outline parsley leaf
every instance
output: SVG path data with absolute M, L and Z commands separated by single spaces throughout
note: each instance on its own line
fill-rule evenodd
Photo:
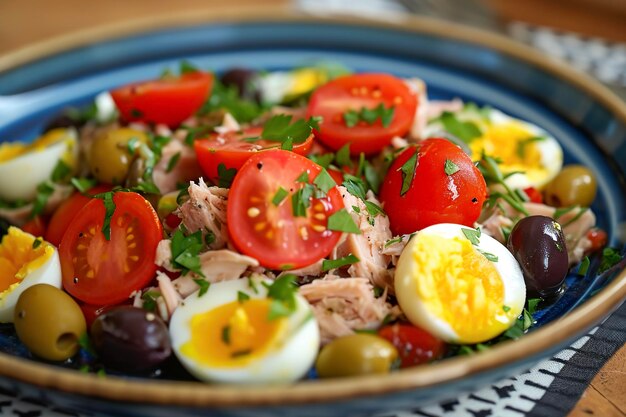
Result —
M 345 123 L 348 128 L 351 128 L 357 125 L 360 119 L 360 114 L 356 111 L 351 109 L 343 113 L 343 119 Z
M 460 170 L 460 168 L 452 161 L 448 159 L 445 160 L 444 169 L 445 173 L 449 176 L 452 175 Z
M 224 344 L 229 345 L 230 345 L 231 341 L 230 336 L 231 331 L 231 327 L 228 325 L 227 325 L 222 328 L 221 338 Z
M 104 205 L 105 209 L 105 216 L 102 228 L 101 230 L 104 235 L 106 240 L 110 240 L 111 236 L 111 228 L 110 226 L 112 217 L 114 214 L 116 208 L 116 204 L 113 200 L 113 198 L 115 191 L 106 192 L 94 195 L 93 198 L 97 198 L 103 200 Z
M 292 143 L 303 143 L 311 134 L 314 129 L 319 129 L 319 122 L 321 119 L 313 117 L 307 120 L 299 119 L 292 123 L 291 124 L 292 115 L 278 114 L 269 119 L 265 124 L 261 136 L 264 139 L 282 143 L 290 139 Z
M 71 174 L 71 170 L 70 166 L 66 164 L 63 160 L 59 159 L 52 173 L 51 178 L 52 182 L 59 182 L 64 180 Z
M 359 262 L 359 260 L 354 254 L 350 254 L 346 256 L 335 260 L 328 260 L 324 259 L 322 263 L 322 272 L 325 272 L 329 270 L 338 268 Z
M 370 201 L 364 200 L 363 202 L 365 205 L 368 212 L 371 216 L 375 216 L 380 215 L 386 216 L 386 214 L 382 208 L 378 205 Z
M 50 197 L 54 193 L 54 188 L 50 182 L 46 181 L 38 185 L 36 191 L 37 191 L 30 216 L 32 218 L 42 213 Z
M 401 197 L 410 189 L 415 175 L 415 171 L 418 165 L 418 153 L 416 148 L 414 154 L 397 170 L 401 171 L 403 181 L 400 193 Z
M 218 186 L 222 188 L 230 188 L 233 180 L 237 172 L 236 168 L 227 168 L 222 162 L 218 166 Z
M 209 113 L 221 110 L 228 112 L 240 123 L 248 123 L 259 117 L 265 110 L 265 109 L 254 101 L 240 97 L 238 89 L 235 85 L 225 85 L 216 77 L 214 81 L 210 97 L 198 112 L 198 115 L 203 116 Z
M 171 237 L 171 249 L 174 268 L 175 267 L 182 270 L 183 275 L 187 274 L 190 270 L 201 276 L 204 276 L 200 267 L 200 261 L 198 256 L 203 246 L 202 239 L 202 235 L 200 231 L 198 231 L 186 237 L 181 230 L 177 230 Z
M 210 287 L 211 283 L 204 279 L 200 278 L 193 279 L 193 280 L 200 288 L 198 293 L 198 297 L 200 297 L 207 293 Z
M 439 119 L 446 131 L 462 140 L 464 142 L 469 144 L 475 139 L 481 136 L 482 133 L 475 123 L 467 121 L 460 121 L 452 112 L 444 112 Z
M 333 188 L 337 185 L 326 169 L 322 168 L 321 172 L 317 175 L 313 182 L 314 185 L 318 187 L 318 188 L 324 195 Z
M 385 109 L 384 103 L 380 103 L 379 105 L 373 108 L 369 108 L 363 107 L 358 111 L 351 109 L 343 113 L 343 119 L 347 127 L 350 128 L 354 127 L 361 121 L 365 122 L 370 125 L 374 124 L 379 118 L 383 127 L 388 128 L 393 119 L 395 109 L 394 106 Z
M 340 167 L 352 167 L 352 162 L 350 156 L 350 143 L 345 143 L 347 144 L 343 146 L 335 153 L 335 160 L 336 164 Z
M 181 152 L 178 152 L 172 156 L 168 162 L 166 169 L 166 173 L 170 173 L 173 170 L 180 159 L 181 155 Z
M 479 245 L 480 241 L 479 240 L 481 233 L 480 228 L 473 229 L 463 228 L 462 227 L 462 231 L 464 235 L 472 244 L 473 245 Z
M 587 274 L 590 264 L 590 260 L 588 256 L 585 256 L 580 264 L 580 265 L 577 272 L 578 274 L 583 276 Z
M 319 154 L 309 155 L 308 158 L 312 161 L 324 168 L 328 169 L 330 165 L 333 161 L 335 158 L 335 154 L 333 153 L 328 153 L 324 154 Z
M 97 180 L 93 179 L 83 178 L 79 178 L 73 177 L 70 181 L 73 186 L 81 193 L 85 193 L 90 189 L 94 187 L 98 184 Z
M 622 259 L 622 257 L 619 250 L 609 247 L 605 247 L 602 252 L 602 259 L 599 268 L 599 274 L 609 269 L 613 266 L 619 263 Z
M 328 218 L 327 228 L 330 230 L 339 231 L 349 233 L 362 234 L 359 228 L 354 221 L 352 217 L 344 207 L 342 209 L 334 213 L 330 216 Z
M 240 291 L 238 291 L 237 296 L 238 302 L 241 303 L 250 299 L 250 296 L 244 292 Z
M 277 206 L 287 197 L 288 193 L 284 188 L 280 187 L 279 188 L 272 199 L 272 205 Z
M 267 297 L 272 298 L 272 302 L 270 306 L 270 310 L 268 316 L 268 320 L 272 320 L 289 315 L 296 310 L 296 304 L 295 293 L 297 289 L 295 282 L 297 278 L 294 274 L 285 274 L 284 276 L 277 278 L 271 285 L 264 284 L 267 288 Z

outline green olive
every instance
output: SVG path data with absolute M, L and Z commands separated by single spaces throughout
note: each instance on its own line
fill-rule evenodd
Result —
M 316 361 L 316 371 L 321 378 L 359 375 L 388 373 L 398 357 L 398 353 L 395 347 L 386 340 L 371 334 L 360 333 L 338 338 L 323 347 Z
M 595 198 L 597 189 L 597 183 L 596 178 L 592 171 L 586 167 L 579 165 L 568 165 L 562 169 L 560 173 L 547 185 L 544 191 L 544 196 L 546 204 L 557 207 L 565 207 L 577 205 L 586 207 L 590 205 Z
M 137 141 L 135 147 L 142 143 L 148 143 L 148 136 L 143 132 L 128 128 L 119 128 L 106 131 L 97 136 L 94 140 L 89 151 L 89 163 L 92 174 L 101 182 L 111 184 L 122 184 L 127 176 L 135 154 L 128 148 L 132 146 L 134 138 Z
M 25 290 L 19 297 L 14 313 L 14 324 L 18 337 L 33 354 L 47 360 L 56 361 L 61 361 L 72 357 L 79 349 L 79 337 L 86 332 L 86 324 L 84 316 L 79 306 L 68 294 L 53 286 L 46 284 L 37 284 Z

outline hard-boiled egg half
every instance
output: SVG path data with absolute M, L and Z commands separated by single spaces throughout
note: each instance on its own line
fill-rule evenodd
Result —
M 15 307 L 20 295 L 28 288 L 36 284 L 45 283 L 61 289 L 61 268 L 58 253 L 54 246 L 23 231 L 15 227 L 10 227 L 7 234 L 3 237 L 0 246 L 0 323 L 13 322 L 13 315 Z
M 76 130 L 72 128 L 61 128 L 51 130 L 32 143 L 12 142 L 7 142 L 0 144 L 0 190 L 0 199 L 11 201 L 23 200 L 28 201 L 35 197 L 38 185 L 50 179 L 55 169 L 61 160 L 70 171 L 68 175 L 74 170 L 77 163 L 78 147 Z
M 303 297 L 294 292 L 291 307 L 286 309 L 284 302 L 270 297 L 272 281 L 259 277 L 221 282 L 212 284 L 206 293 L 196 292 L 185 299 L 183 305 L 178 307 L 173 314 L 169 325 L 173 350 L 180 361 L 189 372 L 201 380 L 241 384 L 264 383 L 286 383 L 294 381 L 304 376 L 313 364 L 318 352 L 320 340 L 319 329 L 310 307 Z
M 448 343 L 479 343 L 491 339 L 511 327 L 523 310 L 526 292 L 522 271 L 511 253 L 499 242 L 475 229 L 455 224 L 436 224 L 420 231 L 410 240 L 400 256 L 394 278 L 396 295 L 400 308 L 412 323 L 427 330 Z
M 523 189 L 531 186 L 540 189 L 555 177 L 561 169 L 563 162 L 563 152 L 561 147 L 553 136 L 543 129 L 531 123 L 509 116 L 498 110 L 491 108 L 478 108 L 472 104 L 466 104 L 463 110 L 455 113 L 446 113 L 429 123 L 426 135 L 433 135 L 442 130 L 458 135 L 468 143 L 471 151 L 471 156 L 474 161 L 480 160 L 482 153 L 500 160 L 499 167 L 504 174 L 515 172 L 519 172 L 506 179 L 508 185 L 515 188 Z

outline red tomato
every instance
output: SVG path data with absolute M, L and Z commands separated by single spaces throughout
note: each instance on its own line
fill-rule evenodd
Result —
M 541 192 L 539 192 L 536 188 L 532 187 L 528 187 L 523 190 L 529 198 L 530 202 L 537 203 L 543 203 L 543 198 Z
M 441 339 L 436 338 L 426 331 L 422 329 L 409 324 L 396 324 L 385 326 L 379 330 L 379 336 L 387 340 L 397 348 L 401 361 L 401 368 L 410 367 L 426 363 L 440 358 L 444 355 L 446 348 L 445 344 Z
M 60 245 L 63 235 L 77 214 L 91 199 L 91 198 L 86 195 L 93 195 L 105 192 L 110 191 L 112 187 L 105 185 L 100 185 L 91 189 L 84 195 L 81 193 L 75 193 L 58 207 L 51 217 L 46 233 L 45 240 L 56 246 Z
M 102 199 L 94 199 L 82 208 L 65 233 L 59 248 L 61 263 L 64 289 L 74 297 L 88 304 L 99 305 L 115 304 L 126 300 L 133 291 L 143 288 L 154 276 L 157 268 L 154 263 L 156 247 L 162 238 L 162 226 L 156 213 L 148 201 L 138 194 L 127 192 L 116 192 L 113 198 L 116 207 L 110 223 L 111 230 L 110 241 L 106 239 L 101 229 L 105 219 L 105 207 Z
M 598 228 L 591 228 L 587 233 L 586 238 L 591 242 L 591 246 L 588 250 L 589 253 L 592 253 L 602 249 L 606 246 L 608 239 L 607 233 L 603 230 Z
M 317 137 L 322 143 L 334 150 L 338 150 L 347 143 L 351 143 L 350 150 L 352 155 L 358 155 L 362 152 L 372 154 L 380 151 L 389 144 L 393 136 L 404 136 L 409 130 L 413 121 L 417 107 L 417 97 L 402 80 L 387 74 L 357 74 L 337 78 L 318 88 L 312 95 L 308 106 L 307 117 L 319 116 L 323 118 Z M 387 109 L 393 106 L 393 116 L 388 126 L 384 127 L 380 116 L 372 124 L 361 119 L 352 127 L 347 126 L 344 116 L 347 111 L 360 112 L 362 108 L 373 109 L 382 104 Z
M 160 79 L 136 83 L 124 86 L 110 92 L 113 99 L 123 119 L 128 122 L 139 121 L 151 123 L 162 123 L 174 128 L 183 121 L 195 113 L 207 99 L 212 88 L 213 76 L 209 73 L 199 72 L 185 73 L 179 77 L 165 77 Z
M 242 132 L 228 132 L 224 134 L 214 134 L 206 139 L 195 140 L 194 145 L 195 151 L 201 168 L 205 176 L 209 178 L 213 183 L 218 184 L 218 168 L 219 164 L 223 164 L 228 169 L 233 168 L 239 170 L 244 163 L 253 155 L 258 151 L 275 148 L 280 148 L 280 143 L 266 140 L 247 141 L 243 139 L 258 137 L 262 134 L 263 127 L 256 127 L 247 129 Z M 307 155 L 310 151 L 313 143 L 313 135 L 310 135 L 304 142 L 293 145 L 293 152 L 303 155 Z
M 343 207 L 343 201 L 336 186 L 329 190 L 326 196 L 318 199 L 310 198 L 304 216 L 293 216 L 292 197 L 304 187 L 304 183 L 296 181 L 304 172 L 308 175 L 309 183 L 313 181 L 321 171 L 321 167 L 304 157 L 291 152 L 280 150 L 269 150 L 252 155 L 235 176 L 229 195 L 227 210 L 227 222 L 229 234 L 238 250 L 245 254 L 258 259 L 263 266 L 273 269 L 289 269 L 302 267 L 311 264 L 328 255 L 339 240 L 341 233 L 327 229 L 327 218 Z M 285 197 L 276 206 L 272 201 L 281 187 L 286 191 Z
M 398 156 L 389 169 L 381 187 L 380 198 L 389 217 L 391 231 L 397 235 L 411 233 L 437 223 L 456 223 L 471 227 L 478 218 L 487 193 L 485 180 L 470 158 L 464 153 L 460 147 L 444 139 L 433 138 L 423 141 L 418 145 L 409 147 Z M 402 194 L 403 185 L 408 189 Z M 405 177 L 402 168 L 408 171 Z M 417 160 L 413 159 L 417 152 Z
M 46 233 L 46 225 L 44 220 L 42 216 L 37 215 L 22 226 L 21 229 L 25 232 L 29 233 L 36 237 L 43 237 Z

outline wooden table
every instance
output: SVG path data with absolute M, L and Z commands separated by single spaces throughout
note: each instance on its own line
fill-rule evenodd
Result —
M 175 8 L 177 12 L 185 11 L 189 12 L 232 7 L 232 2 L 212 0 L 179 0 L 174 2 L 170 0 L 111 0 L 99 2 L 86 2 L 82 0 L 0 0 L 0 55 L 8 51 L 28 44 L 73 31 L 123 20 L 162 15 Z M 608 417 L 626 416 L 626 346 L 619 350 L 596 376 L 569 417 L 597 416 Z M 597 35 L 605 34 L 614 39 L 620 39 L 620 35 L 626 38 L 626 30 L 618 31 L 625 27 L 622 19 L 619 28 L 615 30 L 614 11 L 605 28 L 601 21 L 585 18 L 583 11 L 574 29 L 584 30 Z M 535 18 L 526 10 L 523 15 L 530 22 L 548 24 L 540 9 Z M 498 2 L 505 12 L 507 19 L 515 18 L 516 9 L 508 2 Z M 236 0 L 237 7 L 258 6 L 258 0 Z M 263 4 L 269 6 L 289 4 L 288 0 L 263 0 Z M 556 2 L 551 2 L 551 10 L 555 12 Z M 592 13 L 603 17 L 604 13 Z M 569 2 L 557 2 L 561 5 Z

